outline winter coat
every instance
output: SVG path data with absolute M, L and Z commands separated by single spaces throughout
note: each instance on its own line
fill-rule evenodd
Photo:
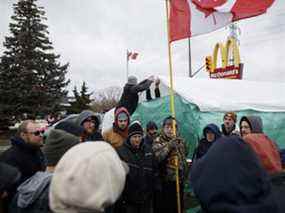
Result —
M 118 104 L 118 107 L 125 107 L 131 115 L 133 114 L 137 107 L 139 99 L 138 93 L 143 91 L 149 88 L 152 82 L 152 81 L 149 80 L 147 79 L 136 85 L 130 84 L 127 83 L 124 87 L 123 92 L 123 93 Z
M 199 141 L 199 145 L 198 146 L 194 152 L 194 159 L 198 159 L 205 155 L 209 149 L 216 140 L 222 136 L 220 131 L 218 127 L 214 124 L 208 124 L 203 130 L 203 134 L 204 138 L 203 138 Z M 210 130 L 211 132 L 215 134 L 215 140 L 211 142 L 207 141 L 206 136 L 206 130 Z
M 108 131 L 103 132 L 103 136 L 104 140 L 105 141 L 109 143 L 115 148 L 117 148 L 122 145 L 127 138 L 128 136 L 128 127 L 127 127 L 123 130 L 118 127 L 118 115 L 123 112 L 128 116 L 128 125 L 130 122 L 130 117 L 129 113 L 126 108 L 122 107 L 118 108 L 117 108 L 115 112 L 115 120 L 112 128 L 107 130 Z
M 51 173 L 47 172 L 38 172 L 33 176 L 27 180 L 18 187 L 18 191 L 14 198 L 13 198 L 9 211 L 11 213 L 51 213 L 51 211 L 49 207 L 49 186 L 51 181 L 52 175 Z
M 154 139 L 148 135 L 147 135 L 143 138 L 145 139 L 143 140 L 145 145 L 150 147 L 152 150 L 152 147 Z
M 243 118 L 242 116 L 240 123 L 245 120 L 246 121 L 250 124 L 251 129 L 251 133 L 245 136 L 244 139 L 251 147 L 257 155 L 261 162 L 263 166 L 270 174 L 274 173 L 279 172 L 283 169 L 282 168 L 281 160 L 277 145 L 267 136 L 263 133 L 263 126 L 261 118 L 258 116 L 244 116 Z
M 87 118 L 92 117 L 95 121 L 95 132 L 91 134 L 87 134 L 85 132 L 82 136 L 83 143 L 85 141 L 101 141 L 103 140 L 103 136 L 102 135 L 99 131 L 100 121 L 101 120 L 100 117 L 93 112 L 89 110 L 85 110 L 81 112 L 76 119 L 75 123 L 80 126 L 82 126 L 83 123 Z
M 270 175 L 270 180 L 272 184 L 272 191 L 274 195 L 274 199 L 275 199 L 277 203 L 279 208 L 279 212 L 285 212 L 285 201 L 284 197 L 285 191 L 285 171 L 283 171 L 273 174 Z
M 191 169 L 190 177 L 194 192 L 201 204 L 203 211 L 209 213 L 215 212 L 242 213 L 263 213 L 272 212 L 277 213 L 285 211 L 278 211 L 278 207 L 274 197 L 273 197 L 271 185 L 269 177 L 267 173 L 263 168 L 255 153 L 252 150 L 249 145 L 240 138 L 236 136 L 232 136 L 228 137 L 222 137 L 215 142 L 204 157 L 194 162 Z
M 240 123 L 240 127 L 243 120 L 247 121 L 250 125 L 251 129 L 251 133 L 263 133 L 263 124 L 261 118 L 258 116 L 245 116 L 241 118 Z
M 153 185 L 155 178 L 154 161 L 152 151 L 146 146 L 143 145 L 143 140 L 140 147 L 138 150 L 133 148 L 130 143 L 129 139 L 127 139 L 122 146 L 117 149 L 117 151 L 121 159 L 127 163 L 130 169 L 127 178 L 124 190 L 122 195 L 122 199 L 126 204 L 141 205 L 145 203 L 149 203 L 151 201 L 153 194 Z
M 22 175 L 19 183 L 21 183 L 32 176 L 37 172 L 40 171 L 44 171 L 46 167 L 46 164 L 44 156 L 40 148 L 41 147 L 36 147 L 26 143 L 23 139 L 16 137 L 11 139 L 11 144 L 12 146 L 1 154 L 0 159 L 1 162 L 4 162 L 18 168 Z
M 188 168 L 186 158 L 187 154 L 187 148 L 185 143 L 183 139 L 179 137 L 173 139 L 168 137 L 162 132 L 160 136 L 159 136 L 154 140 L 152 148 L 154 153 L 155 157 L 159 164 L 159 174 L 162 180 L 163 181 L 168 182 L 172 182 L 176 181 L 176 173 L 175 158 L 178 157 L 179 167 L 179 173 L 180 181 L 184 183 L 184 179 L 187 175 Z M 169 144 L 172 140 L 176 144 L 176 148 L 171 148 Z
M 249 144 L 254 151 L 257 155 L 261 162 L 261 163 L 266 170 L 268 172 L 271 174 L 281 172 L 282 170 L 282 165 L 280 155 L 276 146 L 274 142 L 268 137 L 265 134 L 261 133 L 256 133 L 254 134 L 249 134 L 244 137 L 244 141 Z
M 76 119 L 75 122 L 77 125 L 82 126 L 83 123 L 87 118 L 92 117 L 95 121 L 95 126 L 96 130 L 100 128 L 99 127 L 101 121 L 100 117 L 93 112 L 89 110 L 85 110 L 81 112 Z
M 235 135 L 238 136 L 239 134 L 239 133 L 236 129 L 235 131 L 236 126 L 234 123 L 234 125 L 230 131 L 228 132 L 227 132 L 224 124 L 221 125 L 222 133 L 224 136 L 231 136 Z
M 91 134 L 85 134 L 87 135 L 83 134 L 83 136 L 81 137 L 82 141 L 82 142 L 89 141 L 103 141 L 103 137 L 101 133 L 97 131 L 90 135 Z
M 0 198 L 0 213 L 7 213 L 8 211 L 9 204 L 12 199 L 17 187 L 19 184 L 19 182 L 21 175 L 18 169 L 5 163 L 0 162 L 0 195 L 1 195 L 5 192 L 9 196 L 7 196 L 4 198 Z
M 114 148 L 118 148 L 119 147 L 123 144 L 127 137 L 127 130 L 125 134 L 125 132 L 120 130 L 120 129 L 113 125 L 114 126 L 110 129 L 109 129 L 103 133 L 103 137 L 104 141 L 105 141 L 111 144 Z

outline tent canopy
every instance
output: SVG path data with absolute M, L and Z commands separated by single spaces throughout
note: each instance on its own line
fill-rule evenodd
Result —
M 192 79 L 188 77 L 174 77 L 174 89 L 177 94 L 186 100 L 198 106 L 201 112 L 230 111 L 253 110 L 265 112 L 285 112 L 285 96 L 282 94 L 285 89 L 285 83 L 273 82 L 259 82 L 243 80 L 221 79 Z M 167 88 L 169 84 L 169 77 L 164 76 L 160 76 L 161 82 Z M 164 94 L 169 92 L 164 89 Z

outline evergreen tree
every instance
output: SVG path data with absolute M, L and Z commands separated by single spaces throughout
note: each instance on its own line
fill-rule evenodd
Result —
M 82 111 L 87 109 L 91 109 L 90 105 L 93 100 L 91 98 L 92 93 L 88 93 L 88 87 L 87 87 L 85 82 L 84 81 L 81 87 L 81 90 L 82 91 L 78 92 L 76 87 L 74 87 L 73 92 L 73 93 L 75 100 L 74 102 L 70 102 L 71 105 L 68 111 L 69 114 L 78 113 L 82 112 Z
M 11 35 L 6 37 L 4 43 L 5 50 L 0 62 L 0 117 L 1 112 L 9 116 L 15 116 L 18 118 L 25 114 L 32 114 L 36 115 L 51 112 L 59 106 L 61 101 L 67 94 L 65 88 L 69 82 L 65 77 L 67 72 L 68 64 L 61 65 L 59 62 L 60 55 L 54 54 L 52 44 L 49 40 L 47 26 L 43 23 L 46 19 L 44 9 L 36 4 L 37 0 L 19 0 L 17 4 L 13 4 L 14 13 L 11 18 L 12 20 L 9 26 Z

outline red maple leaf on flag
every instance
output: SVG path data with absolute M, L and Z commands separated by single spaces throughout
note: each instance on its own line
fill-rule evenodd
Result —
M 213 13 L 216 12 L 214 11 L 216 10 L 211 7 L 203 7 L 194 0 L 192 1 L 196 7 L 196 9 L 204 13 L 205 15 L 205 17 L 207 17 Z
M 128 52 L 127 50 L 127 60 L 129 60 L 132 55 L 132 52 Z
M 192 0 L 193 3 L 201 8 L 206 9 L 213 9 L 213 8 L 221 6 L 227 2 L 227 0 Z
M 135 60 L 137 58 L 138 54 L 139 53 L 134 52 L 131 57 L 131 59 Z

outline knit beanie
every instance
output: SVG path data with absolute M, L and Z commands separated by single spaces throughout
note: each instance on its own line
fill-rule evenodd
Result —
M 73 135 L 62 130 L 56 129 L 52 129 L 47 137 L 43 148 L 43 152 L 46 157 L 47 162 L 47 166 L 56 166 L 58 162 L 65 153 L 68 150 L 72 147 L 80 142 L 80 138 Z
M 236 124 L 237 118 L 237 116 L 235 112 L 226 112 L 224 115 L 224 120 L 226 116 L 232 118 Z
M 5 163 L 0 162 L 0 196 L 4 191 L 8 191 L 16 185 L 16 184 L 19 180 L 21 176 L 21 175 L 17 168 L 16 168 Z
M 55 127 L 55 129 L 57 129 L 62 130 L 66 132 L 74 135 L 78 137 L 79 137 L 84 133 L 84 129 L 83 127 L 78 125 L 73 122 L 69 121 L 61 121 L 63 122 L 59 122 Z
M 131 85 L 136 85 L 138 81 L 136 77 L 134 76 L 129 76 L 128 78 L 128 82 L 127 83 Z
M 143 129 L 140 123 L 138 122 L 140 121 L 134 121 L 129 127 L 128 132 L 128 136 L 129 138 L 134 135 L 136 134 L 143 135 Z
M 50 194 L 49 194 L 51 210 L 55 212 L 66 212 L 70 213 L 87 212 L 104 212 L 104 209 L 115 203 L 121 194 L 124 188 L 127 172 L 114 148 L 106 142 L 100 141 L 94 143 L 88 142 L 80 144 L 70 149 L 61 159 L 55 169 L 50 188 Z
M 118 120 L 128 120 L 129 118 L 127 114 L 128 113 L 122 112 L 120 113 L 119 113 L 117 117 L 118 117 Z
M 157 131 L 158 128 L 155 122 L 151 121 L 149 121 L 146 126 L 146 129 L 147 131 L 151 129 L 156 129 Z

